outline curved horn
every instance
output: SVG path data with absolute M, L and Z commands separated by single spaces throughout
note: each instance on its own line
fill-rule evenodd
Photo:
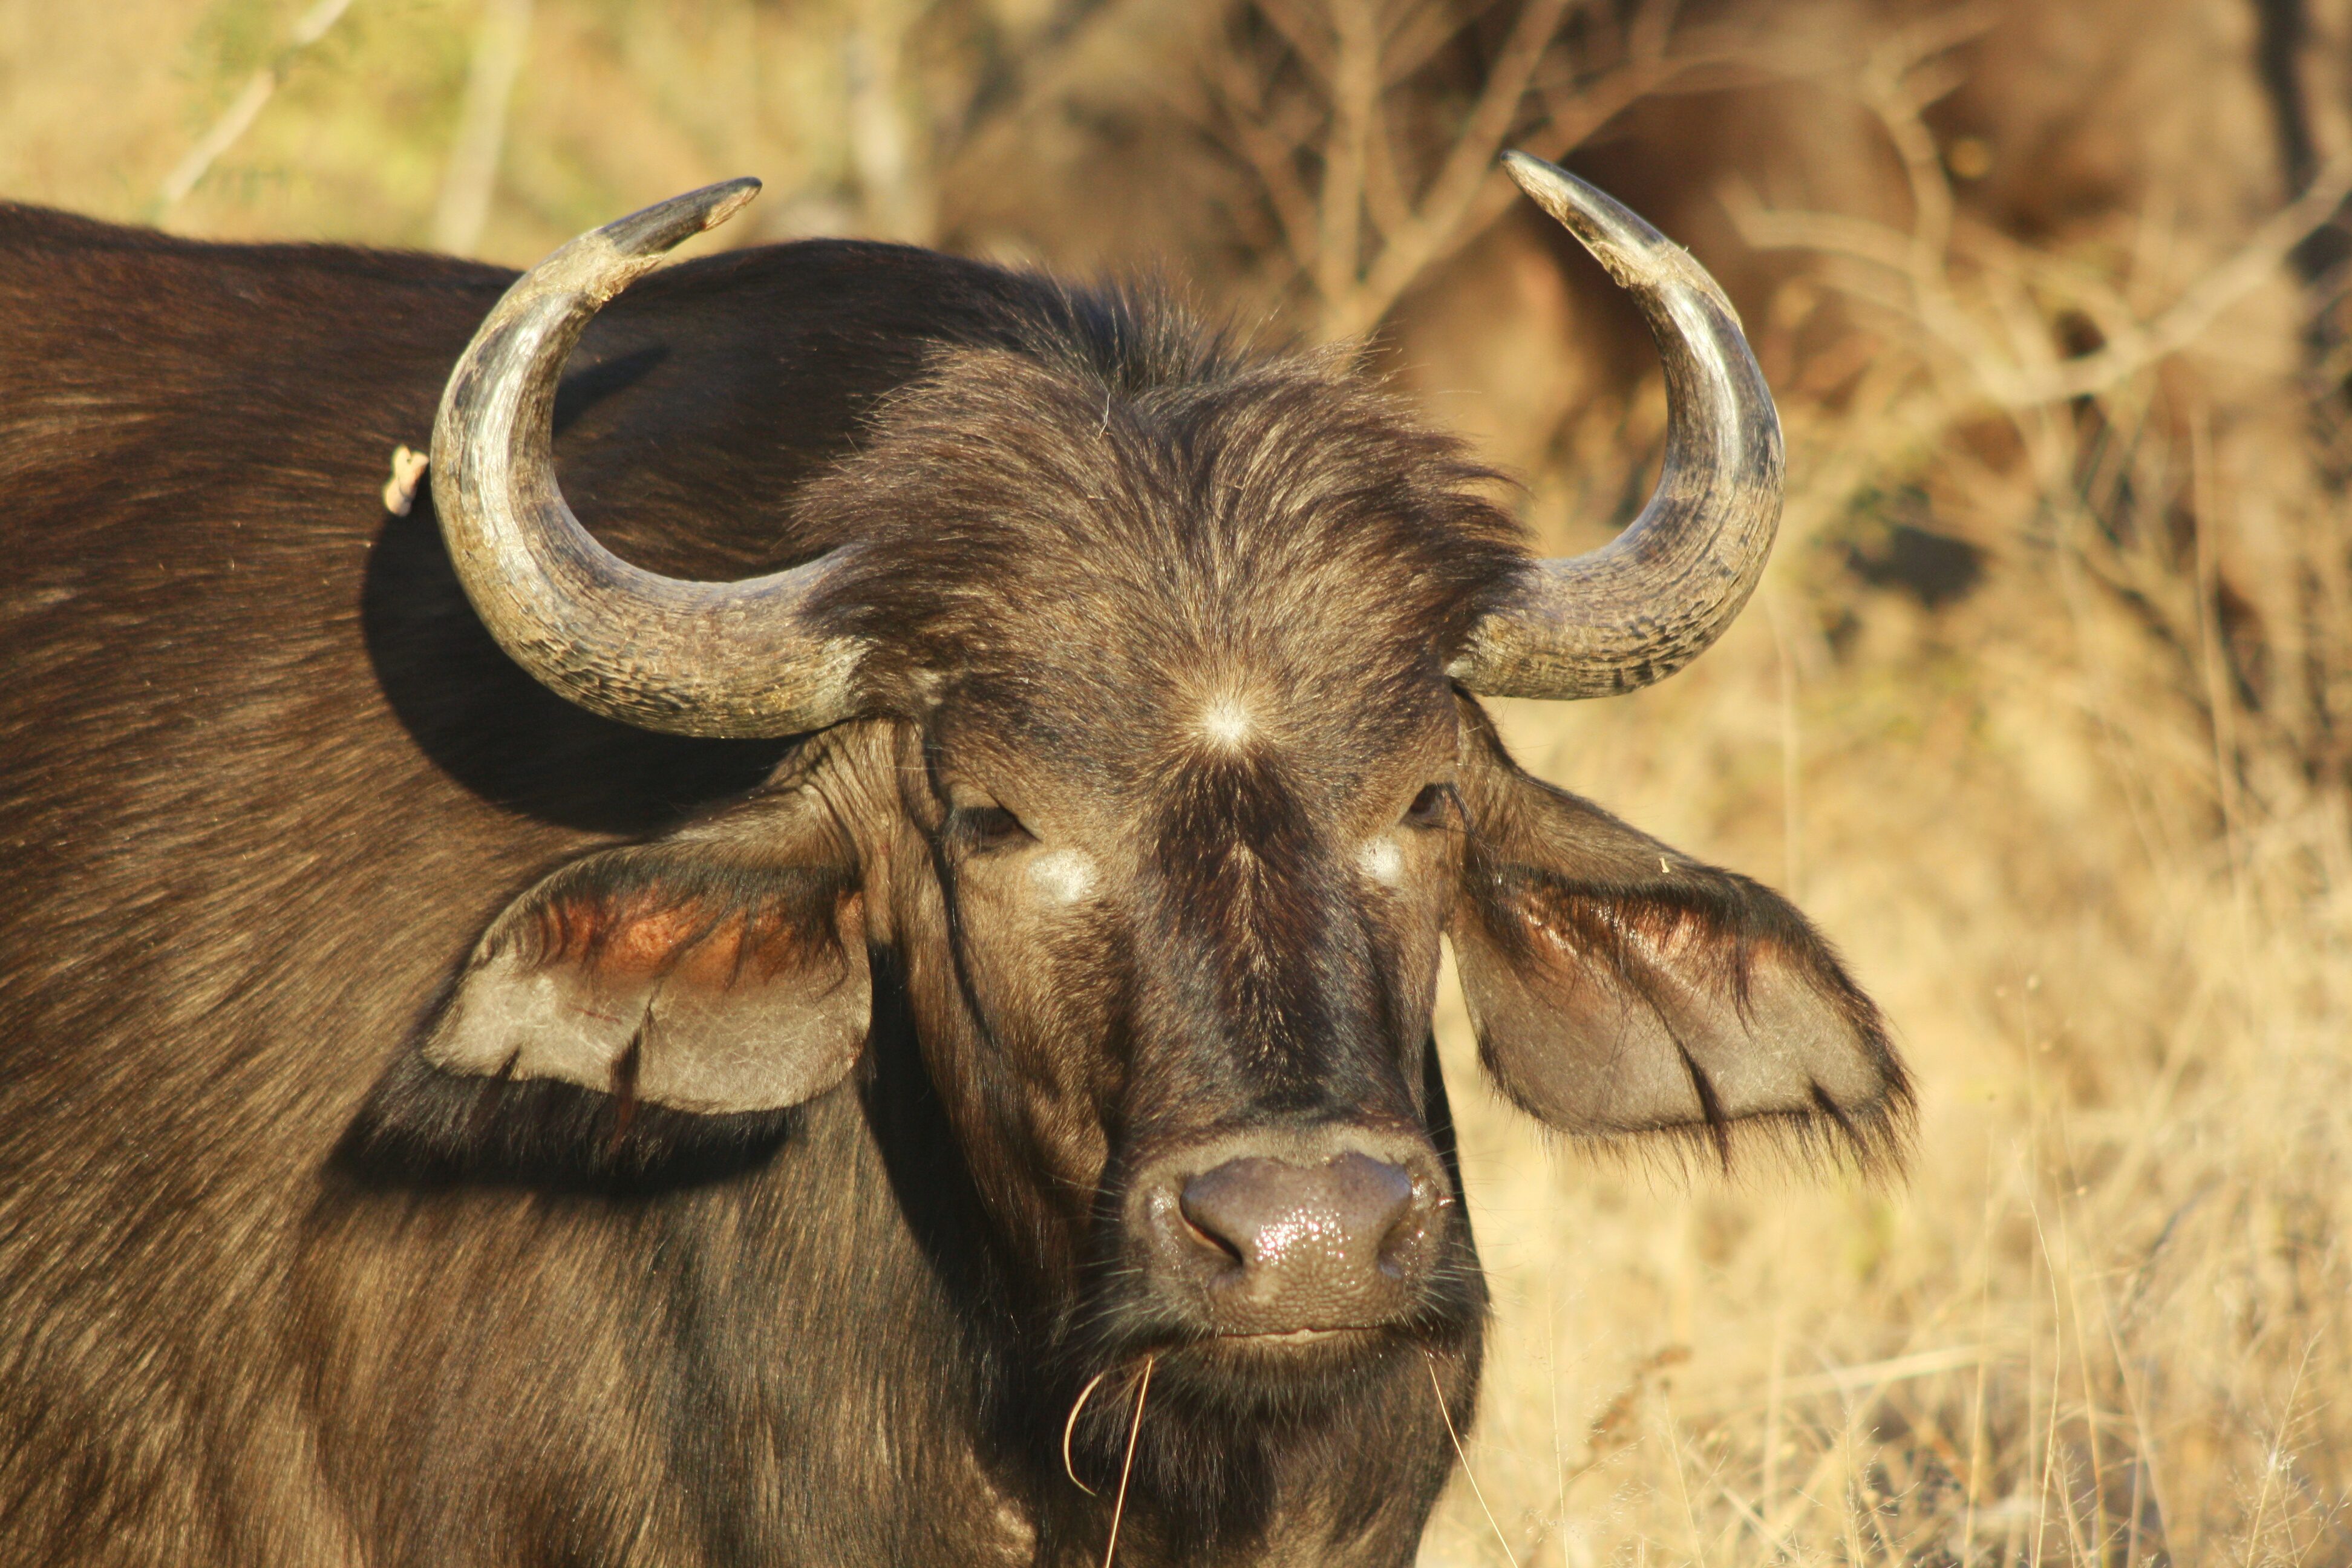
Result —
M 724 221 L 759 192 L 759 181 L 740 178 L 675 197 L 579 237 L 518 279 L 483 322 L 448 381 L 435 424 L 430 461 L 434 498 L 449 552 L 468 598 L 501 647 L 537 679 L 587 710 L 646 730 L 712 737 L 774 736 L 821 728 L 853 713 L 852 684 L 862 646 L 809 625 L 803 606 L 840 552 L 771 575 L 726 584 L 677 580 L 640 569 L 613 555 L 583 529 L 558 489 L 551 457 L 553 407 L 562 367 L 596 310 L 684 239 Z
M 1505 157 L 1510 174 L 1631 292 L 1651 328 L 1663 359 L 1669 411 L 1664 462 L 1655 491 L 1639 517 L 1610 544 L 1582 555 L 1538 561 L 1514 597 L 1482 621 L 1448 672 L 1470 690 L 1486 695 L 1570 699 L 1624 693 L 1668 676 L 1703 650 L 1735 619 L 1763 573 L 1780 512 L 1783 456 L 1778 414 L 1732 308 L 1714 280 L 1690 256 L 1613 199 L 1553 165 L 1515 151 Z

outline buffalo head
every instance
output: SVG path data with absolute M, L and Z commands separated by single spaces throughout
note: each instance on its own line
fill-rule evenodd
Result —
M 575 522 L 554 482 L 549 422 L 562 362 L 598 305 L 751 193 L 744 181 L 670 201 L 575 241 L 514 285 L 452 375 L 433 440 L 433 490 L 452 557 L 479 615 L 512 658 L 571 700 L 638 726 L 705 736 L 807 735 L 760 793 L 651 842 L 605 849 L 558 868 L 497 919 L 373 1107 L 373 1135 L 465 1159 L 560 1154 L 646 1172 L 697 1138 L 756 1142 L 859 1071 L 886 1021 L 909 1034 L 1030 1357 L 1014 1373 L 1078 1412 L 1061 1434 L 1075 1478 L 1116 1474 L 1125 1404 L 1081 1396 L 1149 1374 L 1164 1421 L 1302 1433 L 1388 1388 L 1468 1405 L 1483 1301 L 1430 1035 L 1442 938 L 1451 940 L 1492 1081 L 1528 1112 L 1577 1137 L 1678 1134 L 1725 1154 L 1742 1123 L 1762 1123 L 1876 1159 L 1897 1143 L 1908 1094 L 1874 1010 L 1800 913 L 1756 883 L 1693 860 L 1514 767 L 1475 694 L 1567 699 L 1624 691 L 1671 673 L 1720 633 L 1758 582 L 1778 516 L 1782 452 L 1771 403 L 1728 303 L 1696 263 L 1624 209 L 1549 164 L 1515 158 L 1513 174 L 1633 291 L 1662 345 L 1673 411 L 1664 474 L 1649 508 L 1608 548 L 1567 561 L 1532 559 L 1476 468 L 1334 358 L 1252 356 L 1146 299 L 1077 297 L 1009 347 L 940 346 L 920 377 L 877 407 L 856 448 L 792 501 L 832 550 L 774 575 L 722 584 L 664 578 L 612 557 Z M 509 1125 L 531 1095 L 568 1114 Z M 1188 1483 L 1146 1447 L 1164 1492 Z

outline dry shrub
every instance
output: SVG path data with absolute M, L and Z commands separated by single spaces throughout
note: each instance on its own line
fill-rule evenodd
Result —
M 1487 1509 L 1517 1561 L 2352 1562 L 2345 1221 L 2352 1215 L 2352 900 L 2342 724 L 2352 637 L 2343 499 L 2326 456 L 2335 397 L 2305 377 L 2308 314 L 2287 254 L 2344 193 L 2340 167 L 2296 210 L 2261 189 L 2171 186 L 2163 151 L 2189 116 L 2211 125 L 2228 84 L 2135 104 L 2142 159 L 2100 149 L 2113 199 L 2053 227 L 2028 174 L 2001 192 L 1955 190 L 1947 113 L 2000 95 L 1968 73 L 2028 47 L 1984 13 L 1869 33 L 1842 79 L 1874 117 L 1908 191 L 1819 189 L 1801 213 L 1735 185 L 1721 195 L 1749 243 L 1802 255 L 1808 265 L 1750 310 L 1788 411 L 1795 481 L 1782 547 L 1755 613 L 1690 677 L 1622 704 L 1511 713 L 1507 731 L 1546 770 L 1690 846 L 1779 876 L 1842 941 L 1899 1022 L 1927 1090 L 1915 1179 L 1898 1193 L 1673 1183 L 1561 1162 L 1492 1106 L 1472 1121 L 1472 1191 L 1506 1304 L 1477 1467 L 1486 1499 L 1454 1498 L 1427 1562 L 1503 1561 Z M 2256 117 L 2206 158 L 2259 182 L 2267 127 Z
M 2340 244 L 2309 236 L 2350 177 L 2342 14 L 2284 0 L 2083 0 L 2069 5 L 1629 5 L 1504 0 L 700 5 L 537 0 L 506 114 L 478 113 L 507 0 L 358 0 L 312 44 L 289 47 L 306 7 L 261 0 L 126 0 L 104 13 L 0 0 L 0 191 L 207 233 L 465 239 L 453 172 L 487 155 L 497 173 L 478 247 L 517 261 L 642 200 L 745 170 L 772 183 L 742 239 L 824 230 L 901 235 L 1083 269 L 1167 260 L 1200 291 L 1314 338 L 1372 329 L 1407 384 L 1528 474 L 1530 516 L 1554 547 L 1588 544 L 1637 505 L 1662 423 L 1654 374 L 1620 304 L 1484 170 L 1506 140 L 1573 156 L 1692 244 L 1733 286 L 1784 403 L 1793 481 L 1781 548 L 1755 606 L 1713 655 L 1666 686 L 1616 703 L 1500 707 L 1507 736 L 1534 766 L 1690 849 L 1784 883 L 1838 940 L 1897 1022 L 1924 1091 L 1912 1179 L 1881 1192 L 1762 1168 L 1720 1176 L 1559 1150 L 1477 1089 L 1458 1006 L 1440 1017 L 1463 1108 L 1473 1205 L 1499 1303 L 1483 1415 L 1424 1562 L 2352 1563 L 2352 561 L 2347 559 Z M 261 72 L 268 100 L 175 203 L 165 182 Z

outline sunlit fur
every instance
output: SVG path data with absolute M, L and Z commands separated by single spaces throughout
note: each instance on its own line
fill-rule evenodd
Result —
M 5 484 L 0 826 L 12 851 L 0 944 L 0 1538 L 39 1561 L 112 1563 L 1076 1563 L 1098 1560 L 1109 1505 L 1063 1475 L 1060 1436 L 1083 1386 L 1158 1355 L 1118 1549 L 1122 1563 L 1406 1563 L 1449 1467 L 1475 1392 L 1482 1290 L 1460 1203 L 1406 1319 L 1305 1351 L 1212 1344 L 1137 1268 L 1122 1185 L 1136 1162 L 1190 1140 L 1350 1117 L 1420 1140 L 1454 1181 L 1446 1089 L 1426 1041 L 1442 924 L 1520 956 L 1488 989 L 1489 1059 L 1516 1099 L 1677 1134 L 1688 1060 L 1831 1015 L 1853 1097 L 1812 1119 L 1867 1152 L 1891 1146 L 1906 1093 L 1866 1005 L 1792 910 L 1737 879 L 1693 900 L 1648 884 L 1661 846 L 1517 773 L 1442 674 L 1446 656 L 1528 559 L 1475 463 L 1410 420 L 1344 357 L 1247 352 L 1150 295 L 1089 291 L 903 247 L 814 243 L 690 262 L 616 300 L 588 334 L 557 407 L 561 479 L 586 521 L 625 554 L 672 574 L 727 578 L 858 543 L 821 612 L 870 643 L 867 719 L 799 744 L 695 742 L 630 732 L 562 705 L 499 655 L 457 592 L 430 511 L 377 512 L 387 454 L 422 441 L 444 374 L 506 279 L 487 268 L 328 248 L 207 247 L 0 207 L 0 480 Z M 467 986 L 601 984 L 622 956 L 712 1009 L 754 994 L 838 1009 L 843 974 L 871 976 L 866 1042 L 848 1075 L 793 1109 L 701 1115 L 641 1100 L 635 1020 L 614 1019 L 601 1081 L 443 1072 L 418 1052 Z M 1616 996 L 1511 923 L 1533 905 L 1465 895 L 1469 862 L 1502 868 L 1580 929 L 1667 931 L 1693 977 L 1745 977 L 1751 932 L 1800 958 L 1753 1003 L 1694 1015 L 1717 1037 L 1651 1043 L 1648 1100 L 1608 1099 L 1610 1046 L 1514 997 Z M 1129 1413 L 1098 1395 L 1071 1435 L 1077 1473 L 1107 1494 Z M 1035 844 L 955 803 L 957 790 L 1034 818 Z M 1087 878 L 1026 868 L 1081 845 Z

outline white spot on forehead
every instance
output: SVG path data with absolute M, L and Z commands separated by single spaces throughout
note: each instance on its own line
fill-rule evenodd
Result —
M 1226 694 L 1214 700 L 1202 710 L 1199 723 L 1202 733 L 1213 742 L 1227 750 L 1237 749 L 1248 741 L 1256 729 L 1256 719 L 1247 705 L 1237 697 Z
M 1079 850 L 1065 848 L 1036 858 L 1028 872 L 1034 887 L 1045 897 L 1057 902 L 1073 903 L 1085 900 L 1094 893 L 1098 880 L 1092 860 Z
M 1391 837 L 1384 835 L 1367 843 L 1359 854 L 1357 866 L 1365 877 L 1382 885 L 1393 887 L 1402 881 L 1403 868 L 1402 858 L 1400 848 Z

